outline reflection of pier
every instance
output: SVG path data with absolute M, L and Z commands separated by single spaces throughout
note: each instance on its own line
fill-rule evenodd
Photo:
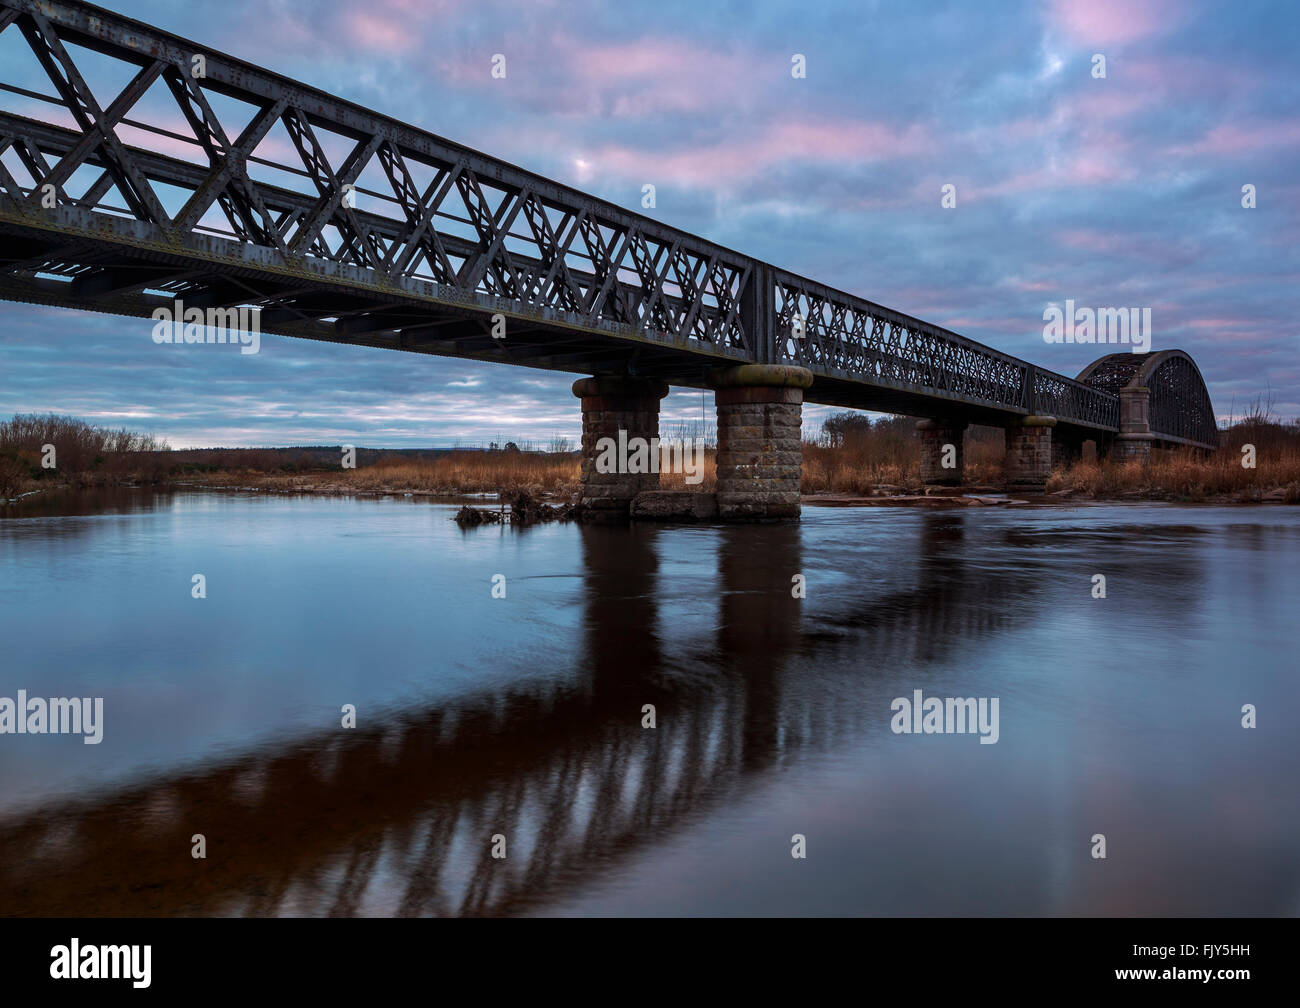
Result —
M 0 824 L 0 908 L 17 915 L 332 914 L 481 915 L 525 912 L 697 816 L 746 785 L 754 772 L 798 750 L 830 748 L 883 726 L 885 705 L 864 699 L 879 671 L 920 648 L 934 658 L 984 628 L 1007 621 L 1014 583 L 992 598 L 943 544 L 963 529 L 961 516 L 925 515 L 914 584 L 821 619 L 810 632 L 789 578 L 803 566 L 800 528 L 787 526 L 720 531 L 717 638 L 688 644 L 690 675 L 677 673 L 659 629 L 661 529 L 582 529 L 587 588 L 584 611 L 586 677 L 579 684 L 479 697 L 373 727 L 307 738 L 188 775 L 180 775 Z M 191 859 L 191 835 L 207 837 L 208 859 Z M 641 707 L 656 704 L 658 728 L 640 728 Z M 507 837 L 507 859 L 490 858 L 490 837 Z

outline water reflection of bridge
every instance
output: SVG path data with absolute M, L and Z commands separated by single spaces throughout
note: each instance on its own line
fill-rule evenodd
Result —
M 959 643 L 1003 627 L 1033 594 L 1030 577 L 1006 579 L 992 595 L 979 572 L 962 559 L 963 515 L 923 515 L 916 566 L 884 576 L 879 592 L 838 613 L 818 602 L 818 619 L 805 618 L 789 582 L 805 561 L 798 526 L 719 531 L 717 635 L 705 644 L 670 641 L 658 629 L 664 592 L 656 538 L 666 531 L 582 529 L 585 572 L 583 677 L 579 683 L 477 697 L 370 728 L 340 731 L 268 748 L 192 774 L 168 777 L 0 824 L 0 906 L 9 914 L 487 915 L 526 912 L 745 789 L 767 765 L 810 749 L 830 749 L 883 726 L 887 702 L 868 700 L 874 672 L 906 660 L 942 658 Z M 199 862 L 189 856 L 193 833 L 206 835 L 209 857 Z M 642 704 L 657 705 L 658 728 L 640 728 Z M 489 837 L 506 835 L 508 858 L 491 859 Z

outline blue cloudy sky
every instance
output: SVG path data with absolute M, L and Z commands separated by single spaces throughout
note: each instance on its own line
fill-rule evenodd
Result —
M 116 9 L 635 209 L 647 181 L 657 187 L 656 216 L 671 224 L 938 324 L 1071 376 L 1097 355 L 1094 347 L 1044 344 L 1043 311 L 1050 302 L 1152 308 L 1155 348 L 1182 347 L 1198 360 L 1220 418 L 1266 395 L 1284 418 L 1300 416 L 1300 297 L 1300 4 L 1100 0 L 950 4 L 916 2 L 748 3 L 453 0 L 224 0 L 216 4 L 123 0 Z M 0 304 L 0 413 L 52 411 L 157 434 L 176 446 L 335 443 L 401 447 L 576 436 L 580 422 L 569 375 L 265 336 L 257 357 L 190 349 L 161 359 L 148 321 L 5 303 Z M 701 417 L 702 394 L 681 390 L 665 401 L 665 424 Z M 940 208 L 943 185 L 956 185 L 957 209 Z M 504 81 L 489 73 L 496 52 L 508 58 Z M 806 56 L 807 78 L 791 77 L 794 53 Z M 1257 208 L 1240 205 L 1246 183 L 1257 187 Z M 1106 79 L 1092 77 L 1094 53 L 1106 56 Z M 827 411 L 809 408 L 810 427 Z

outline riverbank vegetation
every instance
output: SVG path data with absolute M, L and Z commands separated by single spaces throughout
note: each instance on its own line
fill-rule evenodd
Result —
M 875 420 L 861 413 L 844 412 L 834 414 L 826 420 L 818 437 L 803 443 L 803 492 L 870 496 L 885 491 L 923 493 L 920 469 L 920 446 L 914 417 L 883 417 Z M 974 486 L 995 486 L 1000 482 L 1004 445 L 1002 430 L 996 428 L 972 426 L 965 433 L 963 460 L 965 482 Z
M 1216 500 L 1239 502 L 1276 501 L 1300 504 L 1300 421 L 1280 423 L 1267 408 L 1256 405 L 1246 417 L 1221 431 L 1221 449 L 1208 455 L 1188 448 L 1155 453 L 1149 464 L 1095 461 L 1089 458 L 1053 473 L 1047 487 L 1048 492 L 1063 495 L 1082 495 L 1097 499 L 1159 499 L 1194 502 Z
M 239 466 L 191 476 L 189 481 L 203 485 L 248 487 L 277 492 L 372 493 L 410 493 L 437 496 L 456 496 L 486 493 L 513 493 L 523 491 L 536 495 L 565 495 L 577 489 L 580 479 L 580 462 L 576 453 L 473 452 L 465 451 L 412 461 L 400 457 L 381 458 L 370 464 L 344 469 L 340 465 L 290 472 L 270 472 L 249 466 Z
M 499 493 L 570 499 L 581 485 L 579 452 L 560 438 L 541 449 L 509 443 L 484 449 L 355 450 L 354 465 L 346 467 L 341 446 L 270 449 L 170 449 L 150 436 L 96 427 L 70 417 L 22 415 L 0 424 L 0 501 L 41 490 L 127 484 L 167 484 L 313 494 L 407 494 L 445 497 Z M 1223 448 L 1207 457 L 1191 450 L 1157 453 L 1150 465 L 1097 459 L 1090 445 L 1081 461 L 1052 473 L 1046 492 L 1062 499 L 1147 499 L 1226 502 L 1277 501 L 1300 503 L 1300 422 L 1283 423 L 1258 409 L 1223 432 Z M 836 413 L 803 446 L 803 493 L 864 497 L 923 492 L 915 419 L 902 417 L 870 418 L 858 413 Z M 964 449 L 965 484 L 987 491 L 1000 485 L 1004 436 L 1000 428 L 972 426 L 966 430 Z M 711 492 L 715 485 L 715 451 L 708 445 L 697 482 L 688 483 L 682 471 L 661 475 L 662 488 Z M 702 430 L 664 432 L 667 437 L 702 436 Z
M 0 423 L 0 499 L 49 487 L 84 488 L 130 482 L 157 483 L 169 477 L 172 466 L 166 444 L 148 435 L 94 426 L 67 416 L 26 414 Z

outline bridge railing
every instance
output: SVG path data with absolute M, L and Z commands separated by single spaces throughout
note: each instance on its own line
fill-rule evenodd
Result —
M 1120 408 L 1118 396 L 1055 373 L 1034 369 L 1034 398 L 1033 413 L 1041 415 L 1052 415 L 1059 419 L 1072 421 L 1080 425 L 1114 429 L 1119 427 Z
M 798 364 L 824 374 L 860 378 L 901 391 L 932 390 L 961 402 L 1054 416 L 1088 426 L 1118 427 L 1119 405 L 1116 395 L 1037 367 L 942 328 L 782 270 L 771 269 L 771 291 L 776 332 L 773 342 L 775 362 Z

